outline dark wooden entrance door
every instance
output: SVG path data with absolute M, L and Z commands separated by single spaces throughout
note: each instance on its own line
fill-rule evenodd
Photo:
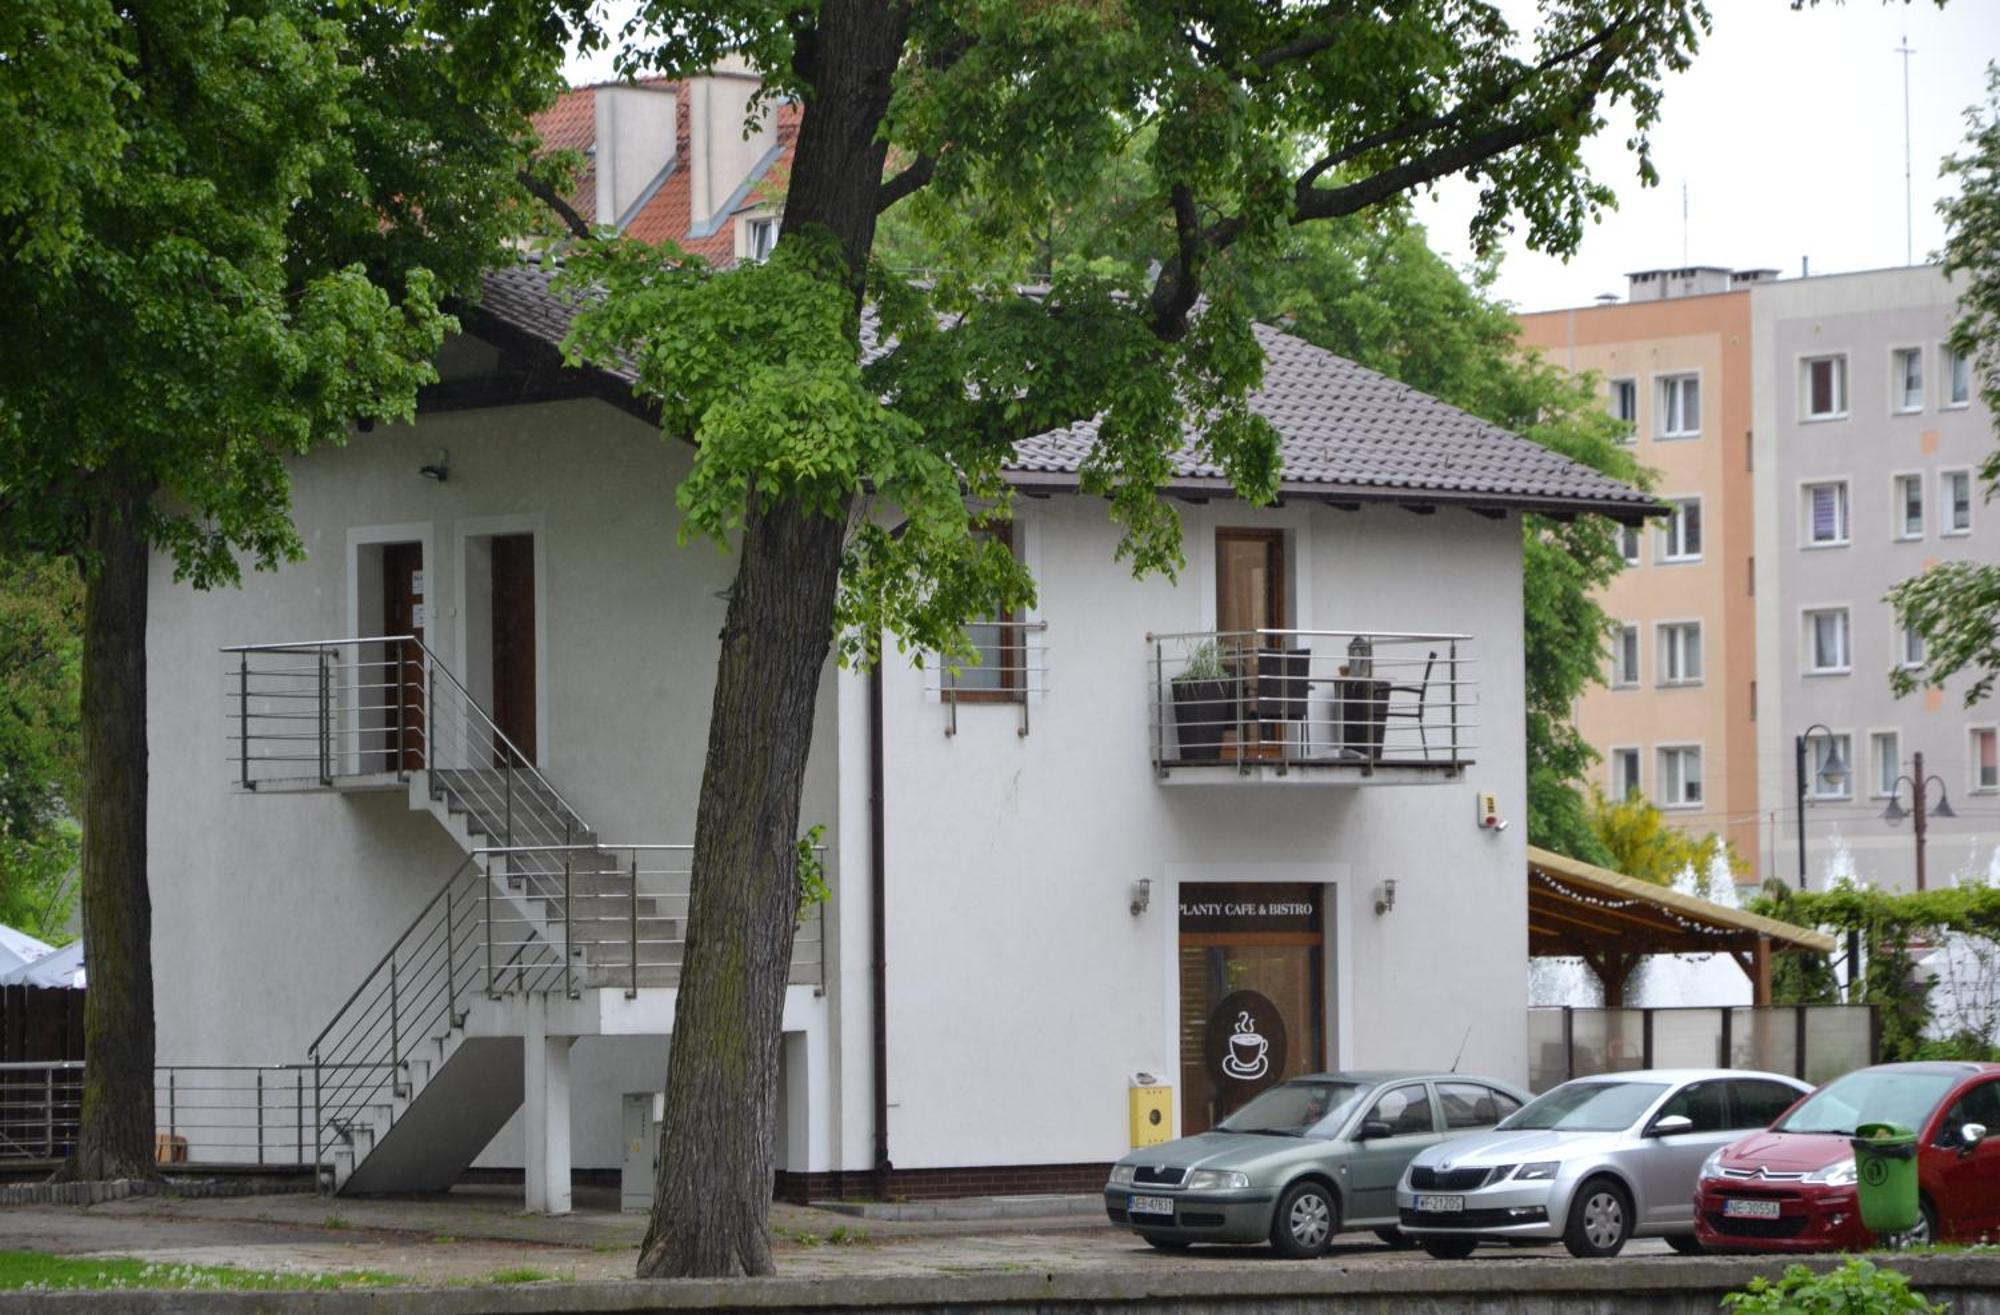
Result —
M 537 685 L 534 539 L 531 534 L 496 536 L 491 541 L 492 626 L 491 643 L 492 663 L 493 717 L 498 728 L 529 764 L 536 760 Z M 524 765 L 506 761 L 503 745 L 496 745 L 496 766 Z
M 424 664 L 421 650 L 415 644 L 397 643 L 385 646 L 383 671 L 385 678 L 385 735 L 389 762 L 398 770 L 418 770 L 425 766 Z M 384 616 L 382 634 L 393 636 L 411 636 L 423 641 L 427 616 L 424 600 L 424 568 L 421 542 L 387 544 L 382 547 Z

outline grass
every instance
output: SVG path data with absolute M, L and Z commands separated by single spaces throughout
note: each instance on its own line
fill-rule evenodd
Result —
M 529 1267 L 522 1266 L 495 1271 L 486 1277 L 482 1282 L 494 1284 L 519 1284 L 561 1280 L 568 1281 L 568 1276 L 559 1276 Z
M 29 1251 L 0 1251 L 0 1289 L 41 1291 L 123 1289 L 228 1290 L 328 1290 L 349 1287 L 380 1286 L 407 1282 L 398 1275 L 361 1271 L 315 1274 L 249 1270 L 235 1267 L 153 1263 L 129 1258 L 69 1257 Z

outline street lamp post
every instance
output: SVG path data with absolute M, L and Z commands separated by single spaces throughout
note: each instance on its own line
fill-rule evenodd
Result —
M 1837 740 L 1830 728 L 1816 722 L 1795 738 L 1795 775 L 1797 798 L 1798 884 L 1801 891 L 1808 888 L 1806 848 L 1805 813 L 1808 792 L 1806 771 L 1808 742 L 1816 732 L 1822 733 L 1829 742 L 1828 758 L 1818 775 L 1836 790 L 1847 775 L 1847 768 L 1840 754 Z
M 1928 816 L 1951 819 L 1956 816 L 1949 803 L 1947 787 L 1943 779 L 1935 774 L 1925 776 L 1923 754 L 1913 753 L 1911 774 L 1899 776 L 1892 785 L 1889 802 L 1882 814 L 1883 819 L 1894 826 L 1907 814 L 1900 804 L 1899 794 L 1901 786 L 1908 784 L 1912 790 L 1913 804 L 1907 815 L 1912 816 L 1915 842 L 1915 871 L 1916 889 L 1920 892 L 1926 889 L 1926 849 Z M 1934 783 L 1939 787 L 1940 799 L 1935 809 L 1927 809 L 1928 787 Z

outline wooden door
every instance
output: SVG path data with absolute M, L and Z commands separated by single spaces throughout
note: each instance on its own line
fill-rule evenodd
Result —
M 384 692 L 387 757 L 397 770 L 418 770 L 425 766 L 424 662 L 418 645 L 402 643 L 386 646 L 383 669 L 388 687 Z M 424 597 L 424 568 L 421 542 L 387 544 L 382 548 L 384 613 L 382 634 L 393 636 L 412 636 L 422 642 L 428 617 Z
M 491 643 L 492 663 L 493 717 L 498 728 L 529 764 L 536 760 L 537 685 L 534 539 L 531 534 L 496 536 L 491 541 L 492 626 Z M 496 744 L 496 766 L 516 766 L 524 764 L 507 761 L 504 746 Z
M 1249 631 L 1286 627 L 1283 532 L 1274 530 L 1219 529 L 1216 536 L 1217 586 L 1216 627 L 1218 631 Z M 1255 647 L 1255 641 L 1246 641 L 1245 646 Z

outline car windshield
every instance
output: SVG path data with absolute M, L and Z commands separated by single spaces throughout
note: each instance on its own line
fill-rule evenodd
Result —
M 1498 1130 L 1618 1131 L 1630 1126 L 1667 1088 L 1666 1084 L 1646 1082 L 1596 1081 L 1574 1081 L 1547 1092 L 1497 1125 Z
M 1862 1124 L 1888 1123 L 1919 1131 L 1937 1105 L 1955 1085 L 1956 1077 L 1946 1074 L 1877 1069 L 1851 1072 L 1813 1093 L 1773 1127 L 1773 1131 L 1797 1133 L 1826 1133 L 1852 1136 Z
M 1361 1083 L 1321 1080 L 1302 1080 L 1285 1083 L 1265 1091 L 1217 1125 L 1221 1131 L 1288 1136 L 1305 1136 L 1346 1116 L 1369 1088 Z

